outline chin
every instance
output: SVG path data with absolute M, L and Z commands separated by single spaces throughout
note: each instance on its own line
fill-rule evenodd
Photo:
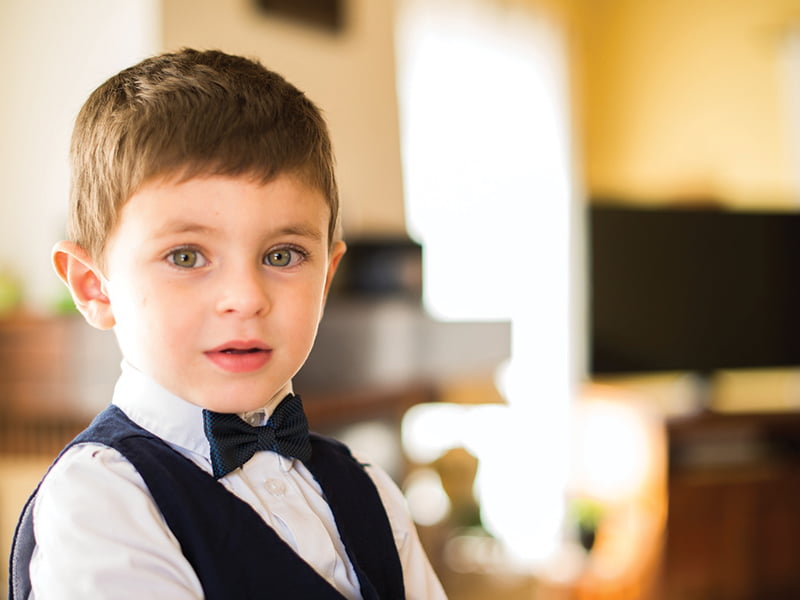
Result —
M 281 392 L 282 386 L 275 389 L 265 390 L 241 389 L 237 391 L 236 386 L 232 389 L 228 389 L 222 394 L 201 398 L 196 404 L 214 412 L 227 413 L 241 413 L 253 411 L 263 408 Z M 279 402 L 285 394 L 281 394 L 274 402 Z
M 205 409 L 215 412 L 222 413 L 244 413 L 254 411 L 264 407 L 267 401 L 255 400 L 251 402 L 235 401 L 227 401 L 211 400 L 207 402 L 196 403 Z

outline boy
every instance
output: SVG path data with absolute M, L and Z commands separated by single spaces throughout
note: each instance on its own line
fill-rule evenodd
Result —
M 113 328 L 125 360 L 111 404 L 57 459 L 23 513 L 12 553 L 11 598 L 444 598 L 442 590 L 425 556 L 397 489 L 382 471 L 358 464 L 341 444 L 309 433 L 299 398 L 292 393 L 292 379 L 309 354 L 331 280 L 346 248 L 338 236 L 338 200 L 329 134 L 318 110 L 300 91 L 256 62 L 215 51 L 186 50 L 151 58 L 111 78 L 92 94 L 77 118 L 73 136 L 70 239 L 54 246 L 53 263 L 88 323 L 102 329 Z

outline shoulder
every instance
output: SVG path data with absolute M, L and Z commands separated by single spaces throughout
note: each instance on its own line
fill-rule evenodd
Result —
M 403 570 L 406 589 L 406 597 L 412 600 L 446 600 L 446 595 L 431 565 L 419 538 L 418 532 L 409 512 L 405 498 L 399 487 L 384 469 L 367 461 L 362 461 L 368 474 L 377 488 L 390 523 Z
M 106 477 L 127 479 L 142 482 L 140 478 L 131 464 L 115 449 L 100 443 L 78 443 L 66 449 L 50 468 L 42 484 L 42 489 L 55 485 L 76 482 L 85 483 L 87 478 Z
M 380 500 L 388 516 L 396 542 L 400 544 L 404 543 L 410 528 L 414 527 L 410 518 L 404 496 L 398 487 L 388 474 L 379 466 L 359 454 L 352 453 L 348 446 L 336 439 L 312 433 L 311 438 L 315 453 L 325 453 L 325 462 L 335 468 L 351 465 L 365 472 L 376 489 Z M 338 462 L 333 464 L 329 462 L 332 457 Z
M 414 527 L 409 513 L 404 495 L 396 483 L 383 468 L 367 460 L 357 459 L 364 467 L 377 489 L 396 535 L 405 536 L 410 528 Z
M 161 515 L 143 480 L 133 466 L 115 449 L 95 443 L 81 443 L 71 447 L 57 460 L 41 483 L 33 509 L 33 525 L 36 544 L 30 566 L 31 579 L 36 596 L 70 598 L 90 597 L 101 589 L 117 598 L 141 597 L 134 583 L 151 591 L 146 595 L 153 598 L 199 598 L 201 594 L 198 582 L 191 567 L 181 553 L 180 546 Z
M 403 494 L 388 474 L 378 465 L 359 454 L 354 454 L 347 445 L 333 438 L 312 433 L 311 438 L 315 451 L 322 451 L 329 455 L 337 456 L 341 460 L 357 466 L 365 471 L 379 492 L 383 504 L 401 508 L 403 512 L 407 512 Z
M 69 549 L 90 539 L 101 540 L 113 538 L 112 527 L 145 520 L 149 534 L 171 539 L 172 535 L 160 514 L 144 481 L 131 463 L 115 449 L 99 444 L 85 443 L 72 446 L 56 461 L 44 478 L 38 490 L 33 508 L 34 534 L 37 546 L 53 549 L 61 547 Z
M 150 500 L 146 485 L 136 470 L 117 450 L 101 444 L 93 443 L 80 443 L 68 448 L 52 466 L 44 478 L 37 493 L 34 509 L 34 523 L 38 523 L 42 515 L 50 511 L 84 513 L 103 507 L 116 507 L 144 499 Z

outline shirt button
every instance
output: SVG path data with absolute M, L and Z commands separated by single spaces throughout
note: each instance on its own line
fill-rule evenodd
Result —
M 268 493 L 274 496 L 283 496 L 286 492 L 286 486 L 282 481 L 274 479 L 270 479 L 265 482 L 265 486 Z

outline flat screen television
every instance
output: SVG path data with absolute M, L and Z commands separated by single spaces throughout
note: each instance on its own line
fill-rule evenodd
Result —
M 589 361 L 592 375 L 625 374 L 672 371 L 688 371 L 706 375 L 722 369 L 784 367 L 800 366 L 800 212 L 737 212 L 721 210 L 654 209 L 593 203 L 588 209 Z

